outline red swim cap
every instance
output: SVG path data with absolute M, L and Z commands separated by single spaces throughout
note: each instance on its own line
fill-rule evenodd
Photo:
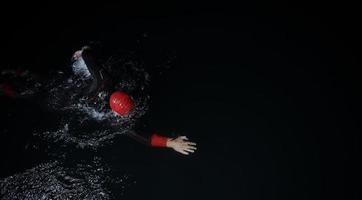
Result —
M 116 113 L 122 116 L 124 116 L 128 114 L 133 108 L 134 107 L 134 103 L 130 96 L 124 92 L 116 91 L 111 96 L 109 101 L 111 109 Z

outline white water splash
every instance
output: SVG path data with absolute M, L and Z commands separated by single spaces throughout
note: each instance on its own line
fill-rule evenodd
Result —
M 81 162 L 77 164 L 69 166 L 59 161 L 53 161 L 41 164 L 24 172 L 16 174 L 0 180 L 0 196 L 2 200 L 25 199 L 33 200 L 48 199 L 58 200 L 71 199 L 80 200 L 78 199 L 91 200 L 95 199 L 100 200 L 106 200 L 113 199 L 110 188 L 106 188 L 109 184 L 116 185 L 118 193 L 123 194 L 130 185 L 134 183 L 127 174 L 111 175 L 111 169 L 98 157 L 96 157 L 85 163 Z
M 91 78 L 91 75 L 85 63 L 85 62 L 82 57 L 80 57 L 76 59 L 72 65 L 72 69 L 74 73 L 75 74 L 82 78 L 83 79 L 87 79 Z

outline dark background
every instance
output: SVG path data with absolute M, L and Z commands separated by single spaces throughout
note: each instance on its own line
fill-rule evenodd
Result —
M 174 130 L 185 134 L 198 144 L 199 150 L 193 155 L 186 157 L 167 150 L 149 149 L 125 138 L 131 145 L 124 148 L 120 145 L 110 148 L 107 154 L 112 156 L 114 165 L 128 169 L 137 179 L 137 184 L 130 188 L 124 198 L 133 199 L 290 199 L 360 199 L 360 191 L 356 182 L 359 175 L 360 113 L 361 95 L 359 85 L 360 48 L 359 13 L 357 4 L 309 3 L 265 3 L 260 2 L 234 5 L 170 3 L 124 4 L 89 3 L 81 5 L 55 3 L 8 5 L 2 7 L 1 22 L 2 66 L 25 66 L 41 73 L 53 69 L 61 69 L 69 63 L 69 58 L 74 51 L 91 40 L 101 41 L 110 52 L 115 49 L 138 52 L 153 77 L 151 92 L 152 99 L 149 120 L 151 126 L 167 136 Z M 33 161 L 42 159 L 33 155 L 32 160 L 23 158 L 24 152 L 2 152 L 9 160 L 0 164 L 7 169 L 0 174 L 4 177 L 31 167 Z M 23 137 L 18 133 L 16 137 Z

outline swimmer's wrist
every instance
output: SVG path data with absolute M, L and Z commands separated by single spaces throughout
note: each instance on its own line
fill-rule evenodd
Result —
M 166 147 L 170 148 L 174 148 L 175 142 L 174 143 L 173 138 L 167 138 L 166 143 Z

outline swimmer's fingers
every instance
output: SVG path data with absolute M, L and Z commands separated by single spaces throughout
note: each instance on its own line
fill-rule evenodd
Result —
M 197 148 L 198 147 L 192 146 L 187 146 L 186 149 L 196 150 Z
M 189 139 L 185 136 L 181 136 L 179 137 L 183 140 L 187 140 Z
M 189 154 L 187 151 L 183 150 L 175 150 L 178 152 L 182 154 L 187 155 Z
M 197 144 L 193 142 L 186 142 L 187 145 L 192 146 L 196 146 Z
M 196 149 L 197 148 L 186 148 L 185 151 L 192 153 L 194 153 Z
M 188 145 L 185 147 L 185 150 L 193 153 L 196 149 L 197 151 L 197 147 L 196 146 Z
M 185 146 L 181 146 L 181 145 L 178 147 L 174 148 L 174 150 L 182 154 L 187 155 L 190 153 L 187 151 L 187 147 Z
M 190 153 L 194 153 L 197 148 L 194 146 L 186 144 L 182 145 L 182 150 Z

